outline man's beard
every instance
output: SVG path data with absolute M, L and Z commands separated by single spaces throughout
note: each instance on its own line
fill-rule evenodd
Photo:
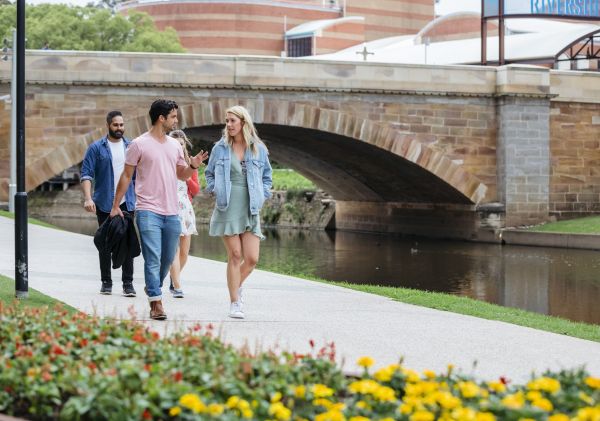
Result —
M 123 136 L 123 131 L 117 130 L 118 131 L 113 131 L 109 129 L 109 136 L 116 139 L 121 139 Z

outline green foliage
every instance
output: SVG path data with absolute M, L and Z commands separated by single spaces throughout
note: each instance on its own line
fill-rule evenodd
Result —
M 252 355 L 247 349 L 237 350 L 215 338 L 213 325 L 198 325 L 164 338 L 141 323 L 124 320 L 104 320 L 79 313 L 69 314 L 59 308 L 26 309 L 0 304 L 0 413 L 40 420 L 127 420 L 154 419 L 195 420 L 343 420 L 387 419 L 400 421 L 441 419 L 472 420 L 561 420 L 565 419 L 594 420 L 600 418 L 600 378 L 591 377 L 584 369 L 545 373 L 524 385 L 513 385 L 504 379 L 487 382 L 473 379 L 449 366 L 447 371 L 438 373 L 428 370 L 421 374 L 402 366 L 402 361 L 372 372 L 373 358 L 361 357 L 357 362 L 363 373 L 354 377 L 345 376 L 334 362 L 336 355 L 335 344 L 329 343 L 319 349 L 311 340 L 309 354 L 264 352 Z
M 289 190 L 302 191 L 315 191 L 317 188 L 315 184 L 300 174 L 290 169 L 273 169 L 273 190 L 284 190 L 291 191 Z
M 41 49 L 47 41 L 53 50 L 117 51 L 144 52 L 184 52 L 176 33 L 172 28 L 168 28 L 163 32 L 158 31 L 149 15 L 145 13 L 133 11 L 126 15 L 122 15 L 105 8 L 87 7 L 74 7 L 61 4 L 41 4 L 37 5 L 28 5 L 26 9 L 26 27 L 27 49 Z M 16 24 L 16 8 L 13 4 L 0 7 L 0 35 L 8 38 L 11 34 L 11 30 Z

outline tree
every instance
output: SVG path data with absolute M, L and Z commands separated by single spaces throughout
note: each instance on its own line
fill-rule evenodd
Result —
M 51 49 L 62 50 L 115 51 L 150 52 L 185 52 L 179 41 L 177 34 L 172 28 L 168 28 L 164 31 L 158 31 L 151 18 L 146 13 L 138 12 L 131 12 L 127 15 L 116 14 L 107 8 L 69 6 L 58 4 L 41 4 L 36 6 L 28 5 L 26 9 L 26 28 L 27 48 L 34 49 L 42 48 L 47 41 Z M 16 25 L 16 7 L 12 5 L 2 5 L 0 9 L 0 36 L 10 36 L 11 28 Z

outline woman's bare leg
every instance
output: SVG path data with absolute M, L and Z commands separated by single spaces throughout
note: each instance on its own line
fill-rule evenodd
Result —
M 179 247 L 175 254 L 175 257 L 169 271 L 170 273 L 171 280 L 175 289 L 181 289 L 180 280 L 180 273 L 181 271 L 179 253 Z
M 240 269 L 242 261 L 242 243 L 239 235 L 235 235 L 233 236 L 226 236 L 222 237 L 228 255 L 227 268 L 227 283 L 231 302 L 239 301 L 238 292 L 240 285 L 241 278 Z
M 243 261 L 240 268 L 240 287 L 256 266 L 259 258 L 260 239 L 254 234 L 250 232 L 246 232 L 241 235 L 242 251 Z
M 179 260 L 180 264 L 180 272 L 182 272 L 186 264 L 188 259 L 191 242 L 191 235 L 185 235 L 187 236 L 182 236 L 180 239 Z

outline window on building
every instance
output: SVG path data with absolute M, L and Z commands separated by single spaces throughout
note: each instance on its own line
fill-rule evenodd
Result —
M 302 38 L 289 39 L 287 40 L 288 46 L 288 57 L 295 57 L 312 56 L 312 37 L 306 37 Z

